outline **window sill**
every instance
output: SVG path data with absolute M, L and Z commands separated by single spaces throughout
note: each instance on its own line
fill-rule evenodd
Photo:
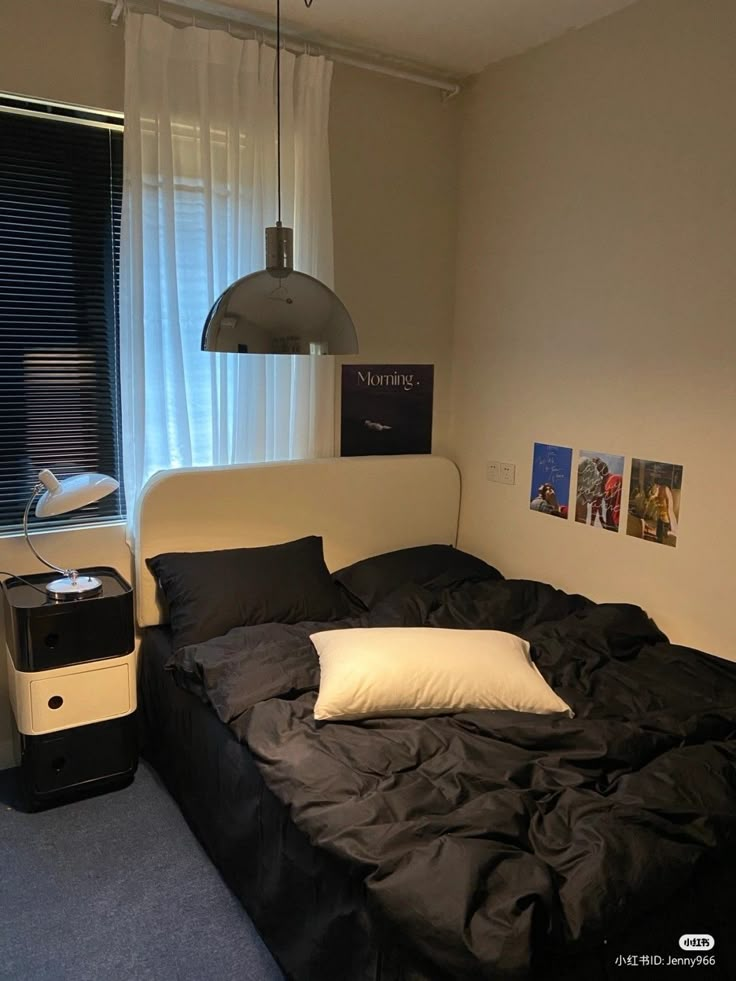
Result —
M 71 523 L 53 526 L 48 525 L 38 526 L 34 525 L 29 527 L 29 534 L 33 536 L 64 533 L 87 530 L 97 530 L 119 526 L 124 528 L 126 524 L 125 518 L 110 518 L 112 519 L 86 523 Z M 23 530 L 4 530 L 0 529 L 0 540 L 7 539 L 24 538 Z

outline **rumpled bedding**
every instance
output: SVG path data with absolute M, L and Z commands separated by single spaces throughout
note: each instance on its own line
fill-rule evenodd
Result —
M 688 882 L 702 862 L 736 859 L 736 664 L 672 644 L 639 607 L 621 604 L 599 604 L 526 579 L 464 582 L 443 590 L 410 586 L 397 590 L 369 612 L 331 623 L 271 624 L 233 629 L 226 636 L 179 650 L 169 662 L 179 684 L 197 693 L 250 749 L 270 789 L 290 807 L 293 820 L 315 845 L 330 851 L 363 873 L 369 909 L 380 925 L 444 978 L 505 980 L 527 978 L 546 951 L 591 948 L 635 922 Z M 351 723 L 315 723 L 313 713 L 320 668 L 308 636 L 315 631 L 353 626 L 423 626 L 505 630 L 529 640 L 535 663 L 548 683 L 574 709 L 575 717 L 480 711 L 422 719 L 390 718 Z

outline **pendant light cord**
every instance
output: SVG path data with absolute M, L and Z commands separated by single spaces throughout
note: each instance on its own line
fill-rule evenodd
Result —
M 277 226 L 281 226 L 282 222 L 281 203 L 281 72 L 280 68 L 281 46 L 280 15 L 280 0 L 276 0 L 276 12 L 277 16 L 276 31 L 276 92 L 277 114 L 277 195 L 278 211 Z M 306 8 L 311 8 L 313 0 L 304 0 Z
M 281 226 L 281 125 L 281 82 L 280 59 L 281 46 L 280 29 L 280 0 L 276 0 L 277 16 L 276 58 L 277 108 L 277 158 L 278 202 L 278 215 L 277 226 Z

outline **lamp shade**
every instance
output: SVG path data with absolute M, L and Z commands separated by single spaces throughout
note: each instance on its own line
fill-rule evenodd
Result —
M 268 269 L 249 275 L 233 283 L 215 303 L 205 323 L 202 338 L 202 350 L 251 354 L 355 354 L 358 350 L 356 332 L 349 314 L 339 298 L 325 285 L 311 276 L 292 270 L 278 278 Z
M 266 229 L 266 269 L 248 275 L 232 283 L 213 305 L 204 325 L 201 347 L 203 351 L 285 355 L 354 354 L 358 352 L 357 333 L 347 309 L 330 288 L 312 276 L 294 270 L 292 260 L 293 232 L 279 223 Z
M 38 480 L 46 489 L 37 502 L 35 513 L 38 518 L 45 518 L 73 511 L 100 500 L 119 488 L 119 482 L 113 478 L 99 473 L 85 473 L 58 480 L 50 470 L 42 470 L 39 474 Z

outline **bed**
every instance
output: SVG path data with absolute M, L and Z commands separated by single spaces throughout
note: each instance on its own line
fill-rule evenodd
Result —
M 172 472 L 152 478 L 141 500 L 136 541 L 136 604 L 142 636 L 140 686 L 144 749 L 222 874 L 244 904 L 287 977 L 299 981 L 431 981 L 540 978 L 555 981 L 623 977 L 633 958 L 697 957 L 710 978 L 736 977 L 728 920 L 734 895 L 730 872 L 736 852 L 736 665 L 671 644 L 641 609 L 619 604 L 596 604 L 537 582 L 504 579 L 497 569 L 455 548 L 460 498 L 459 474 L 451 461 L 430 456 L 346 459 Z M 422 629 L 449 640 L 448 660 L 479 631 L 523 638 L 537 673 L 569 712 L 474 709 L 417 718 L 395 713 L 365 719 L 315 720 L 320 673 L 310 637 L 421 636 Z M 238 572 L 216 575 L 224 552 L 312 540 L 318 535 L 328 569 L 349 571 L 337 578 L 345 605 L 331 610 L 327 592 L 298 600 L 321 617 L 290 615 L 281 623 L 260 610 L 257 623 L 239 624 L 203 640 L 196 632 L 238 580 Z M 153 557 L 216 552 L 210 574 L 197 578 L 198 613 L 183 626 L 162 598 L 167 568 Z M 268 551 L 261 581 L 250 580 L 250 595 L 272 580 L 274 594 L 281 592 L 279 554 Z M 683 934 L 712 934 L 716 948 L 685 950 L 677 945 Z

